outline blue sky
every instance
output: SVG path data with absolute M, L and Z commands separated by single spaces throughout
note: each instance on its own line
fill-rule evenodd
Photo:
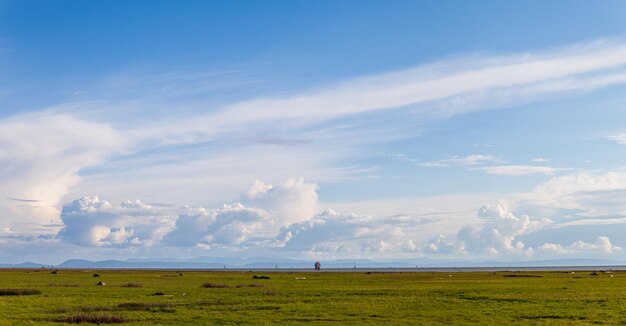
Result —
M 626 231 L 626 207 L 620 200 L 626 190 L 626 98 L 624 94 L 626 79 L 626 3 L 608 0 L 600 5 L 583 1 L 488 1 L 469 3 L 430 1 L 229 1 L 0 1 L 0 240 L 8 249 L 0 254 L 2 261 L 40 260 L 53 263 L 69 258 L 116 259 L 144 257 L 263 256 L 316 259 L 363 258 L 387 259 L 498 260 L 507 261 L 601 257 L 618 260 L 625 258 L 620 232 Z

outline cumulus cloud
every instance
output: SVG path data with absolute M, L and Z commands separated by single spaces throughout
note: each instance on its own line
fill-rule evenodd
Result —
M 209 209 L 202 207 L 185 207 L 181 213 L 176 223 L 176 230 L 167 236 L 166 243 L 175 246 L 201 246 L 206 249 L 217 246 L 226 247 L 256 245 L 269 242 L 277 233 L 281 226 L 288 224 L 307 220 L 315 215 L 318 203 L 318 197 L 315 184 L 305 182 L 303 178 L 290 178 L 285 182 L 276 186 L 256 180 L 241 196 L 244 203 L 228 204 L 219 209 Z
M 538 230 L 551 223 L 549 219 L 535 220 L 531 220 L 529 216 L 525 215 L 517 216 L 511 212 L 509 208 L 503 202 L 493 204 L 483 205 L 478 212 L 478 216 L 485 221 L 480 226 L 469 225 L 464 227 L 458 232 L 454 238 L 449 239 L 443 235 L 440 235 L 428 242 L 425 249 L 428 251 L 438 253 L 448 253 L 454 251 L 460 252 L 477 253 L 497 254 L 502 253 L 517 253 L 532 254 L 532 249 L 526 247 L 522 241 L 517 240 L 518 236 Z
M 326 210 L 320 214 L 309 220 L 284 226 L 277 237 L 275 245 L 287 250 L 302 251 L 321 251 L 346 252 L 358 254 L 364 252 L 412 252 L 417 250 L 417 246 L 411 238 L 411 233 L 406 233 L 407 227 L 412 227 L 421 222 L 407 216 L 378 217 L 352 214 L 343 214 L 330 210 Z
M 306 183 L 303 178 L 290 178 L 285 182 L 275 186 L 256 180 L 243 195 L 244 201 L 252 206 L 265 209 L 273 213 L 279 218 L 281 223 L 287 224 L 302 221 L 310 218 L 314 216 L 318 208 L 318 195 L 316 189 L 316 185 L 312 183 Z
M 184 206 L 177 213 L 171 208 L 154 207 L 137 200 L 114 205 L 97 197 L 85 197 L 64 207 L 61 215 L 63 226 L 58 238 L 70 243 L 85 246 L 122 248 L 151 246 L 157 244 L 165 246 L 236 251 L 252 249 L 275 253 L 282 252 L 332 257 L 356 257 L 366 254 L 370 257 L 385 257 L 390 254 L 406 257 L 428 254 L 475 257 L 492 256 L 504 257 L 531 256 L 537 252 L 546 255 L 593 252 L 615 253 L 621 249 L 603 236 L 594 243 L 579 241 L 567 246 L 543 240 L 526 244 L 529 235 L 541 230 L 544 237 L 552 229 L 565 226 L 562 222 L 549 219 L 550 214 L 527 214 L 531 196 L 527 194 L 514 200 L 502 201 L 480 207 L 474 217 L 464 216 L 465 225 L 447 224 L 442 220 L 450 216 L 433 213 L 410 215 L 379 216 L 337 212 L 329 209 L 317 214 L 318 200 L 315 184 L 305 182 L 301 179 L 289 179 L 284 183 L 274 186 L 257 180 L 240 196 L 244 203 L 226 204 L 216 209 Z M 540 193 L 549 194 L 548 199 L 553 201 L 572 194 L 620 189 L 620 177 L 609 174 L 591 177 L 584 175 L 554 178 L 534 190 Z M 582 203 L 588 197 L 575 195 L 576 203 Z M 444 225 L 455 228 L 453 234 L 445 233 Z M 610 219 L 610 223 L 620 223 L 623 219 Z M 438 235 L 428 240 L 433 233 Z
M 568 246 L 564 246 L 559 244 L 553 243 L 545 243 L 538 248 L 542 252 L 564 254 L 580 253 L 583 252 L 591 253 L 595 252 L 600 253 L 610 254 L 616 251 L 621 251 L 622 248 L 611 243 L 610 239 L 605 236 L 599 236 L 594 243 L 589 243 L 582 241 L 577 241 Z
M 0 224 L 26 232 L 37 226 L 59 222 L 59 209 L 60 201 L 70 188 L 79 182 L 78 172 L 83 168 L 97 164 L 113 152 L 123 150 L 126 142 L 119 134 L 107 125 L 80 120 L 67 115 L 35 114 L 28 114 L 0 120 L 0 203 Z
M 80 246 L 111 247 L 150 246 L 157 243 L 174 228 L 174 219 L 165 212 L 138 201 L 125 201 L 117 207 L 106 201 L 95 196 L 82 198 L 63 207 L 61 218 L 64 226 L 57 236 L 63 240 Z
M 174 246 L 187 247 L 198 246 L 207 249 L 217 246 L 228 247 L 242 246 L 255 244 L 255 242 L 267 240 L 272 235 L 267 233 L 276 228 L 276 222 L 271 214 L 261 209 L 246 207 L 239 203 L 231 205 L 225 205 L 221 208 L 210 210 L 200 207 L 185 207 L 176 222 L 175 230 L 165 238 L 165 243 Z

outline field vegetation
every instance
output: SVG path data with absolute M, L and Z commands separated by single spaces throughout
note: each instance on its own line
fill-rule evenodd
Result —
M 48 270 L 0 270 L 0 325 L 64 325 L 81 323 L 139 325 L 175 324 L 257 325 L 270 324 L 420 324 L 560 324 L 564 325 L 587 324 L 626 324 L 626 272 L 475 272 L 457 273 L 295 272 L 237 272 L 163 271 L 59 270 L 55 275 Z M 100 281 L 107 285 L 96 285 Z

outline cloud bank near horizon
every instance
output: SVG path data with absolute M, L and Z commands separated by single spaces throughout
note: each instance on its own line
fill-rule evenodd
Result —
M 524 244 L 522 236 L 554 229 L 566 229 L 576 222 L 602 226 L 608 221 L 610 227 L 623 223 L 601 218 L 591 219 L 595 206 L 602 206 L 605 201 L 588 201 L 587 197 L 594 192 L 602 193 L 607 189 L 626 189 L 625 175 L 612 172 L 604 174 L 580 174 L 554 178 L 530 191 L 495 203 L 482 205 L 476 212 L 476 222 L 458 224 L 455 232 L 439 233 L 437 222 L 430 217 L 411 215 L 378 216 L 336 212 L 330 209 L 309 209 L 307 214 L 291 215 L 292 207 L 320 207 L 315 185 L 300 179 L 291 179 L 275 186 L 255 180 L 241 195 L 243 203 L 225 204 L 220 208 L 192 207 L 186 206 L 179 209 L 153 207 L 138 200 L 127 200 L 116 206 L 97 197 L 85 197 L 64 206 L 61 216 L 63 227 L 56 236 L 60 240 L 80 247 L 132 248 L 137 249 L 155 247 L 191 248 L 199 252 L 217 250 L 221 252 L 242 253 L 251 249 L 261 253 L 286 256 L 301 255 L 329 258 L 371 257 L 376 258 L 395 257 L 405 258 L 432 257 L 452 257 L 506 259 L 517 257 L 525 259 L 564 256 L 580 257 L 589 254 L 608 256 L 621 252 L 621 247 L 604 234 L 597 234 L 588 242 L 580 239 L 570 243 L 558 243 L 547 236 L 533 245 Z M 536 210 L 538 205 L 543 208 L 543 217 L 534 217 L 514 212 Z M 571 210 L 574 205 L 578 209 L 577 213 L 564 219 L 562 213 Z M 563 193 L 569 194 L 567 203 L 563 203 Z M 438 234 L 427 239 L 424 234 Z M 584 194 L 584 198 L 574 198 L 578 194 Z M 542 202 L 535 202 L 539 194 Z

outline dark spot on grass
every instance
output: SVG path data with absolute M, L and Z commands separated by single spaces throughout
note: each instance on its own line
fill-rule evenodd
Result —
M 262 293 L 265 295 L 271 296 L 276 295 L 279 293 L 275 290 L 269 289 L 265 291 Z
M 346 295 L 353 296 L 382 296 L 389 295 L 389 293 L 385 292 L 355 292 L 351 293 L 347 293 Z
M 254 308 L 257 310 L 280 310 L 280 307 L 278 306 L 259 306 Z
M 170 303 L 154 302 L 129 302 L 127 303 L 122 303 L 118 305 L 118 309 L 119 308 L 127 310 L 144 310 L 154 308 L 168 308 L 173 306 L 174 305 Z
M 165 294 L 161 292 L 156 292 L 151 295 L 155 296 L 165 296 Z
M 270 279 L 270 277 L 268 276 L 259 276 L 255 275 L 251 278 L 256 279 Z
M 55 270 L 51 272 L 51 274 L 55 274 L 55 275 L 59 273 L 57 272 L 59 271 Z
M 461 295 L 457 297 L 462 300 L 479 301 L 484 301 L 501 302 L 514 303 L 518 303 L 527 302 L 528 300 L 512 298 L 498 298 L 483 296 L 469 296 Z
M 60 322 L 76 324 L 89 323 L 94 323 L 98 324 L 105 323 L 103 324 L 122 323 L 129 322 L 125 317 L 107 314 L 98 314 L 82 313 L 74 315 L 57 319 L 56 321 Z
M 0 289 L 0 296 L 9 296 L 30 295 L 37 295 L 41 294 L 41 291 L 36 289 Z
M 519 318 L 524 319 L 534 320 L 547 319 L 562 319 L 579 320 L 583 320 L 587 319 L 586 317 L 582 316 L 570 316 L 550 315 L 540 315 L 536 316 L 519 316 Z
M 202 287 L 207 288 L 230 288 L 230 286 L 226 284 L 222 283 L 207 282 L 203 284 Z
M 265 286 L 262 284 L 254 283 L 256 284 L 239 284 L 234 287 L 238 288 L 242 288 L 246 287 L 251 288 L 260 288 Z
M 100 275 L 98 274 L 93 274 L 93 277 L 100 277 Z
M 50 287 L 80 287 L 80 284 L 76 283 L 70 283 L 58 284 L 52 283 L 47 285 Z
M 176 312 L 173 308 L 174 305 L 170 303 L 150 302 L 131 302 L 129 303 L 122 303 L 117 306 L 117 310 L 138 311 L 163 312 Z
M 122 285 L 122 287 L 133 288 L 138 288 L 143 287 L 143 283 L 135 282 L 130 282 Z
M 325 318 L 288 318 L 286 319 L 282 319 L 285 321 L 304 322 L 326 321 L 328 322 L 337 321 L 343 321 L 341 320 Z

